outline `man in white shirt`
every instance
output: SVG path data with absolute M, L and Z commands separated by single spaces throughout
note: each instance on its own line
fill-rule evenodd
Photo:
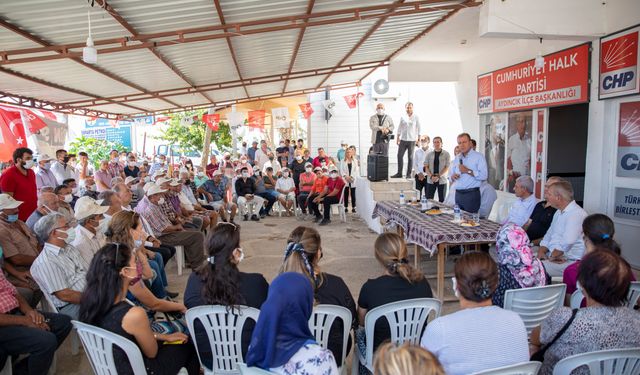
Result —
M 528 175 L 530 174 L 531 144 L 531 139 L 526 132 L 526 124 L 524 115 L 520 114 L 516 118 L 516 133 L 509 137 L 507 145 L 508 149 L 507 153 L 508 157 L 508 166 L 511 166 L 510 170 L 511 178 L 509 181 L 515 181 L 519 176 Z M 510 182 L 509 191 L 512 191 L 513 187 L 513 182 Z
M 36 180 L 37 190 L 39 194 L 43 187 L 48 186 L 54 188 L 59 185 L 55 176 L 51 170 L 51 164 L 52 158 L 46 154 L 38 156 L 38 169 L 36 173 Z
M 430 139 L 427 135 L 420 138 L 420 147 L 416 148 L 413 157 L 413 175 L 415 179 L 415 189 L 420 192 L 419 200 L 422 198 L 423 190 L 426 195 L 427 178 L 426 180 L 424 166 L 426 157 L 429 152 L 429 145 Z
M 67 150 L 61 149 L 56 151 L 56 162 L 52 162 L 51 167 L 51 171 L 55 177 L 58 185 L 62 185 L 64 180 L 71 179 L 75 179 L 75 171 L 73 167 L 68 164 L 69 158 L 67 155 Z
M 480 192 L 481 200 L 480 207 L 478 213 L 481 218 L 488 218 L 491 212 L 492 208 L 494 204 L 497 199 L 497 193 L 494 187 L 490 185 L 486 180 L 481 182 L 480 188 Z
M 269 150 L 266 141 L 262 140 L 260 144 L 260 148 L 255 152 L 255 164 L 258 168 L 258 169 L 262 170 L 264 164 L 268 162 L 269 160 L 269 155 L 268 157 Z
M 534 184 L 533 180 L 529 175 L 519 176 L 516 181 L 515 188 L 515 194 L 518 199 L 513 203 L 508 216 L 504 223 L 513 223 L 522 227 L 529 219 L 537 203 L 537 199 L 533 194 Z
M 406 114 L 401 118 L 398 129 L 398 133 L 396 137 L 396 142 L 399 147 L 397 155 L 398 171 L 392 178 L 401 178 L 402 176 L 404 154 L 408 151 L 408 162 L 406 176 L 407 179 L 411 178 L 412 162 L 415 146 L 420 136 L 421 126 L 418 116 L 413 113 L 413 105 L 410 101 L 405 104 Z
M 79 224 L 75 228 L 75 240 L 71 243 L 79 252 L 79 254 L 87 264 L 90 264 L 94 256 L 105 243 L 105 238 L 103 234 L 106 230 L 105 226 L 106 222 L 104 215 L 110 207 L 101 206 L 102 201 L 96 201 L 86 195 L 78 199 L 75 206 L 75 217 Z
M 294 216 L 293 207 L 295 200 L 295 184 L 294 180 L 290 176 L 290 172 L 288 168 L 284 168 L 282 171 L 282 176 L 277 181 L 275 186 L 275 190 L 279 193 L 278 200 L 282 206 L 286 209 L 289 216 Z
M 266 172 L 267 168 L 271 167 L 273 170 L 273 174 L 277 176 L 280 175 L 281 171 L 282 168 L 280 163 L 276 160 L 275 161 L 274 155 L 270 150 L 267 154 L 267 156 L 268 160 L 262 164 L 262 175 L 266 174 Z M 241 166 L 249 168 L 251 166 L 243 165 Z M 248 170 L 251 175 L 252 170 Z
M 582 236 L 582 224 L 587 215 L 586 211 L 573 200 L 573 190 L 571 184 L 565 180 L 551 184 L 545 191 L 545 198 L 550 205 L 557 209 L 550 227 L 540 243 L 540 247 L 538 251 L 538 258 L 542 260 L 547 273 L 552 277 L 557 276 L 562 276 L 565 268 L 570 264 L 582 258 L 585 250 L 585 245 Z
M 91 164 L 88 159 L 88 154 L 85 152 L 78 152 L 79 161 L 76 165 L 76 170 L 77 176 L 79 180 L 83 180 L 87 177 L 94 176 L 94 168 Z

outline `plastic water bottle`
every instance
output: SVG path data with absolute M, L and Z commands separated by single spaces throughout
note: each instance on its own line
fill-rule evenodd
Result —
M 421 210 L 424 211 L 428 210 L 428 201 L 426 197 L 426 195 L 423 195 L 421 199 Z
M 405 195 L 403 190 L 401 190 L 400 194 L 399 203 L 402 205 L 406 204 L 405 203 Z
M 461 212 L 460 207 L 456 204 L 454 207 L 454 221 L 459 222 L 461 221 Z

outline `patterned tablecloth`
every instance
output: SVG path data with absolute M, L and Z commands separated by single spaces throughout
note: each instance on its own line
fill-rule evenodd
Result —
M 437 250 L 437 246 L 442 243 L 460 244 L 469 243 L 488 242 L 495 241 L 500 227 L 498 223 L 489 220 L 481 219 L 479 227 L 465 227 L 453 222 L 453 213 L 445 213 L 438 215 L 430 215 L 420 212 L 419 206 L 403 205 L 393 201 L 381 201 L 376 204 L 372 217 L 381 217 L 389 221 L 400 225 L 404 230 L 406 242 L 421 246 L 433 255 Z M 432 201 L 433 206 L 439 206 L 447 212 L 447 207 Z M 470 219 L 472 215 L 463 211 L 463 218 Z

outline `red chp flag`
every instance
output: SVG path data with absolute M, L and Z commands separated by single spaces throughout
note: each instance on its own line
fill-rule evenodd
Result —
M 355 94 L 344 96 L 344 98 L 349 108 L 351 109 L 355 108 L 357 104 L 357 100 L 364 95 L 364 94 L 360 92 Z
M 0 109 L 0 160 L 4 161 L 13 159 L 12 158 L 13 151 L 17 148 L 22 147 L 27 147 L 27 141 L 20 111 L 8 110 L 5 106 Z
M 218 131 L 219 127 L 218 125 L 220 120 L 220 114 L 204 114 L 202 117 L 202 121 L 210 128 L 214 131 Z
M 312 115 L 314 111 L 311 106 L 311 103 L 303 103 L 305 104 L 300 104 L 299 106 L 304 118 L 307 119 L 309 119 L 311 115 Z
M 250 127 L 262 129 L 264 128 L 265 118 L 266 113 L 265 110 L 256 110 L 254 111 L 249 111 L 248 114 L 248 121 L 247 126 Z

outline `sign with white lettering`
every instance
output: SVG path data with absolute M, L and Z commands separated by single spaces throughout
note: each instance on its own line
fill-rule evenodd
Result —
M 614 217 L 638 221 L 640 221 L 640 189 L 620 188 L 616 188 L 615 192 L 614 213 Z
M 638 46 L 640 30 L 640 26 L 636 26 L 607 36 L 600 39 L 599 78 L 599 99 L 603 99 L 627 95 L 632 95 L 640 92 L 640 76 L 638 73 L 638 61 L 640 61 L 640 49 Z
M 617 177 L 631 177 L 640 178 L 640 101 L 620 103 L 619 113 L 617 167 Z
M 587 43 L 551 54 L 544 57 L 544 66 L 539 68 L 535 67 L 535 61 L 531 60 L 492 72 L 488 75 L 482 75 L 478 77 L 478 113 L 514 111 L 520 110 L 588 102 L 589 98 L 589 83 L 590 43 Z M 490 91 L 483 91 L 489 95 L 481 98 L 480 93 L 481 85 L 487 85 L 482 80 L 491 75 Z

